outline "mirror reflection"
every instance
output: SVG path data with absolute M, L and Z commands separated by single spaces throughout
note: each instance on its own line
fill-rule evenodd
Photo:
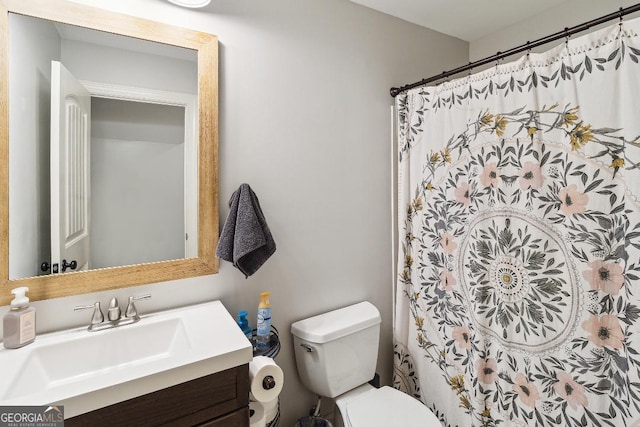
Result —
M 9 15 L 9 278 L 14 279 L 65 272 L 123 266 L 198 256 L 198 189 L 197 54 L 194 50 L 126 37 L 16 14 Z

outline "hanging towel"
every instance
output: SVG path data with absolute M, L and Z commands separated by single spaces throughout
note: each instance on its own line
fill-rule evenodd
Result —
M 244 183 L 233 193 L 229 202 L 230 210 L 222 230 L 216 251 L 216 255 L 221 259 L 231 262 L 247 277 L 255 273 L 276 250 L 275 242 L 267 225 L 257 197 L 248 184 Z

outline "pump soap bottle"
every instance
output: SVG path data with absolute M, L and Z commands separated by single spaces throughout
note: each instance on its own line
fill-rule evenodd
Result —
M 19 348 L 31 343 L 35 340 L 36 321 L 36 308 L 29 306 L 29 298 L 24 294 L 28 291 L 28 287 L 20 287 L 12 290 L 11 292 L 15 297 L 11 302 L 11 307 L 9 312 L 4 316 L 3 323 L 3 344 L 5 348 L 10 349 Z
M 256 347 L 264 349 L 269 346 L 271 326 L 271 307 L 269 299 L 270 292 L 264 292 L 260 294 L 260 302 L 258 307 L 257 318 Z

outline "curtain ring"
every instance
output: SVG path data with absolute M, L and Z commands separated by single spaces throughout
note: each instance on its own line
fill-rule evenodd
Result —
M 495 56 L 496 56 L 496 65 L 495 63 L 496 71 L 498 67 L 500 62 L 500 57 L 501 53 L 502 52 L 498 51 Z
M 567 27 L 565 27 L 565 46 L 568 47 L 569 39 L 570 37 L 569 32 L 569 28 Z
M 530 45 L 530 41 L 527 41 L 526 44 L 527 51 L 526 56 L 528 60 L 530 57 L 531 49 Z
M 622 31 L 623 23 L 623 18 L 624 14 L 623 9 L 624 8 L 620 7 L 619 12 L 619 27 L 620 31 Z

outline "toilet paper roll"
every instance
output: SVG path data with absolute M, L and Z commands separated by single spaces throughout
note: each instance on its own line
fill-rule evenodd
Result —
M 265 415 L 265 419 L 267 424 L 271 423 L 276 417 L 278 413 L 279 401 L 279 397 L 270 401 L 265 402 L 261 402 L 264 409 Z
M 267 422 L 265 416 L 265 410 L 261 402 L 249 402 L 250 422 L 250 427 L 266 427 Z
M 283 386 L 284 377 L 282 369 L 277 365 L 273 359 L 265 356 L 256 356 L 249 364 L 250 390 L 250 399 L 254 401 L 265 402 L 273 400 L 277 398 L 281 391 Z

